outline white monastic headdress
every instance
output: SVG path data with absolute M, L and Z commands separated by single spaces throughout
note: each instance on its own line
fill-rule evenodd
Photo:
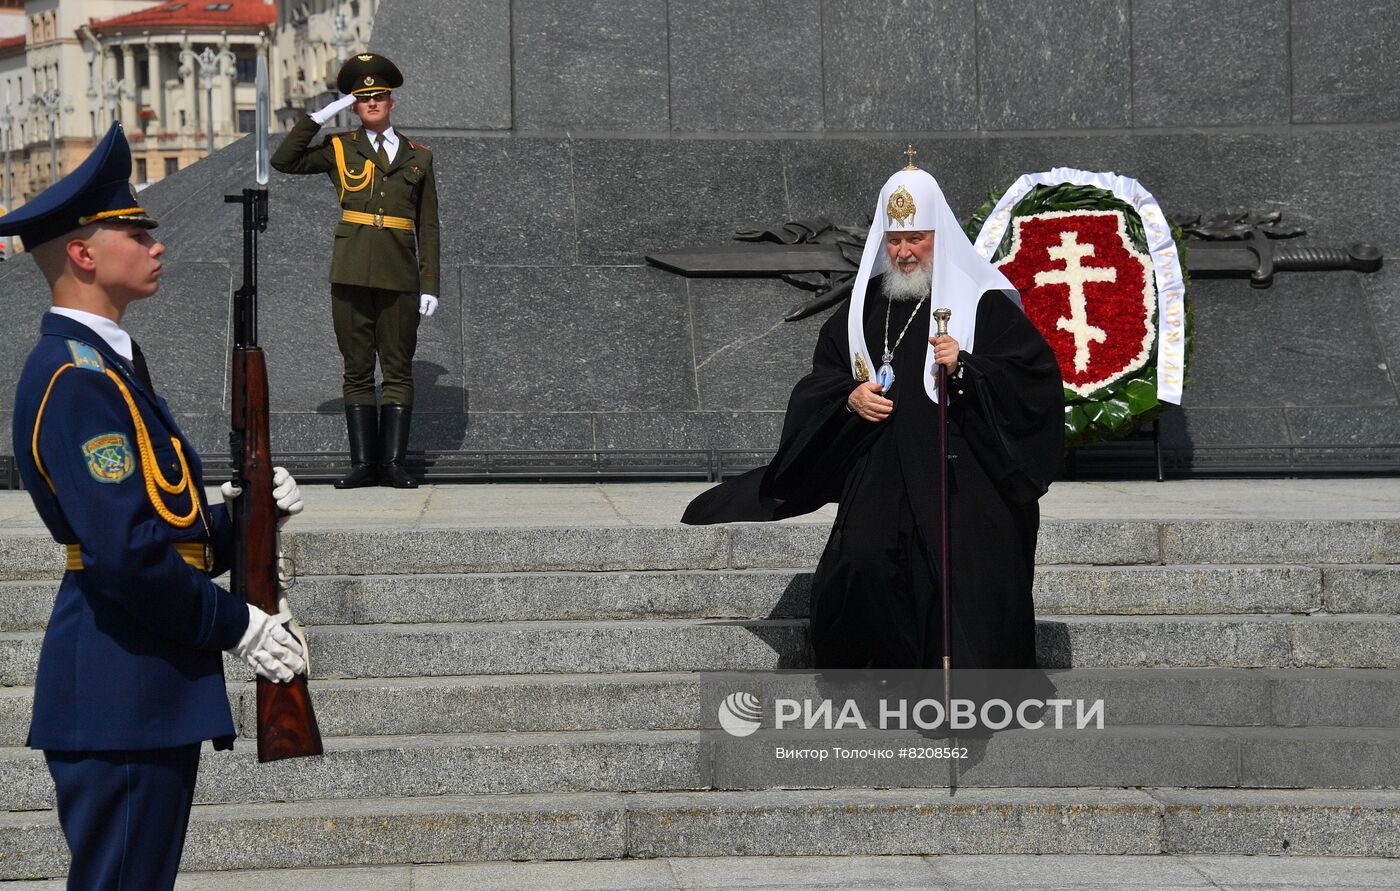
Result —
M 931 308 L 945 307 L 952 311 L 948 330 L 964 351 L 973 352 L 977 305 L 984 291 L 1001 290 L 1020 306 L 1019 294 L 1009 280 L 974 249 L 955 217 L 935 179 L 928 172 L 911 166 L 894 173 L 882 188 L 851 295 L 848 319 L 851 370 L 859 378 L 859 368 L 874 369 L 873 355 L 865 341 L 863 320 L 866 289 L 870 278 L 889 269 L 884 235 L 890 231 L 931 231 L 935 233 L 932 271 Z M 934 373 L 934 352 L 930 345 L 925 358 L 924 386 L 930 398 L 937 401 Z M 931 312 L 929 338 L 936 334 L 936 325 Z

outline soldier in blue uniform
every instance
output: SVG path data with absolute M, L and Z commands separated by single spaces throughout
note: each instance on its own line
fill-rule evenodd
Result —
M 235 734 L 225 688 L 221 651 L 233 651 L 263 677 L 286 681 L 304 669 L 302 645 L 282 626 L 286 616 L 270 616 L 213 583 L 230 562 L 232 529 L 226 505 L 205 500 L 200 458 L 154 389 L 140 348 L 119 326 L 127 307 L 157 292 L 164 248 L 150 233 L 157 223 L 142 209 L 130 184 L 130 146 L 115 124 L 81 166 L 23 207 L 0 218 L 0 235 L 19 235 L 52 289 L 52 301 L 18 383 L 13 420 L 14 452 L 23 482 L 48 530 L 67 549 L 66 568 L 41 649 L 28 745 L 43 751 L 56 787 L 58 815 L 72 854 L 69 889 L 168 889 L 174 886 L 190 811 L 201 743 L 230 749 Z M 302 509 L 296 481 L 280 469 L 274 495 L 286 516 Z M 226 486 L 225 500 L 240 493 Z

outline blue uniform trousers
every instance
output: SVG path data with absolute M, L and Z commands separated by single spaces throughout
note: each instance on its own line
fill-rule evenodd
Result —
M 167 749 L 71 752 L 46 749 L 45 756 L 56 786 L 58 816 L 72 855 L 67 887 L 71 891 L 167 891 L 174 887 L 191 809 L 200 750 L 198 743 Z

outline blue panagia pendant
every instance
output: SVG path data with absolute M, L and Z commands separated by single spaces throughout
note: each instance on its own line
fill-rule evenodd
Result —
M 893 384 L 895 379 L 895 374 L 890 364 L 886 363 L 881 366 L 877 373 L 876 380 L 881 386 L 883 392 L 888 392 Z

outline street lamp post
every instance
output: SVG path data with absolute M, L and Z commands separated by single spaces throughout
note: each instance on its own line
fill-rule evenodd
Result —
M 72 112 L 73 108 L 66 95 L 55 89 L 51 88 L 44 91 L 31 94 L 28 100 L 31 112 L 36 114 L 42 110 L 47 119 L 49 130 L 50 175 L 50 185 L 57 181 L 56 122 L 60 112 Z
M 199 72 L 204 84 L 206 95 L 206 127 L 208 138 L 208 154 L 212 155 L 215 150 L 213 108 L 213 94 L 214 78 L 218 75 L 220 63 L 226 61 L 231 65 L 236 65 L 236 57 L 230 50 L 224 49 L 217 52 L 211 47 L 205 47 L 199 55 L 187 49 L 181 51 L 180 57 L 185 73 L 192 71 L 191 64 L 197 64 Z
M 100 95 L 103 101 L 104 107 L 108 109 L 112 121 L 119 120 L 119 102 L 124 97 L 131 98 L 135 96 L 130 81 L 123 79 L 107 78 L 88 90 L 89 97 L 95 98 Z
M 355 32 L 350 18 L 344 11 L 343 5 L 337 4 L 336 12 L 331 16 L 330 21 L 332 33 L 331 39 L 317 42 L 335 47 L 338 68 L 345 62 L 349 50 L 356 42 Z M 337 126 L 343 129 L 346 124 L 346 113 L 343 109 L 337 116 Z
M 337 62 L 343 63 L 348 55 L 348 50 L 355 42 L 354 30 L 351 25 L 350 18 L 344 11 L 342 7 L 338 7 L 336 12 L 331 18 L 331 24 L 333 35 L 329 43 L 336 47 Z
M 5 170 L 4 175 L 4 190 L 3 197 L 5 213 L 11 212 L 13 208 L 12 169 L 11 162 L 12 140 L 11 128 L 16 117 L 7 101 L 0 109 L 0 133 L 3 137 L 3 146 Z M 6 256 L 13 255 L 13 238 L 8 236 L 5 240 Z

